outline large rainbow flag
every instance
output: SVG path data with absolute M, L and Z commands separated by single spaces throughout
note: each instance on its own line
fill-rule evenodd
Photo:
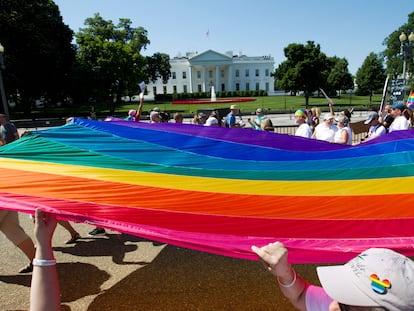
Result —
M 41 206 L 57 214 L 59 218 L 99 226 L 169 244 L 222 255 L 248 259 L 257 259 L 250 249 L 251 245 L 261 246 L 277 240 L 283 242 L 290 250 L 290 261 L 297 263 L 328 263 L 346 261 L 368 247 L 388 247 L 410 256 L 414 256 L 414 130 L 398 131 L 357 146 L 343 146 L 298 137 L 258 131 L 166 123 L 154 124 L 113 120 L 109 122 L 74 119 L 72 123 L 60 127 L 30 132 L 17 141 L 0 148 L 0 163 L 2 175 L 0 182 L 0 203 L 3 208 L 32 214 L 36 206 Z

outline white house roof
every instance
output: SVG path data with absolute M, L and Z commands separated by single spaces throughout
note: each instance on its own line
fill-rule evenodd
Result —
M 212 50 L 208 50 L 204 52 L 191 57 L 189 59 L 190 64 L 197 65 L 195 64 L 201 63 L 205 64 L 207 62 L 216 63 L 214 64 L 225 63 L 231 63 L 233 58 L 229 56 Z

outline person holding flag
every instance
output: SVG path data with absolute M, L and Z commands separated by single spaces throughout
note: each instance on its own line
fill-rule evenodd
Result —
M 138 108 L 134 116 L 134 121 L 139 122 L 137 121 L 141 121 L 140 120 L 142 109 L 143 104 L 144 100 L 145 82 L 142 81 L 139 85 L 141 92 L 139 95 L 139 103 Z

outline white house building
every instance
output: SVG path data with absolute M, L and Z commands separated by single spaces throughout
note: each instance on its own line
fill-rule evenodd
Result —
M 234 55 L 231 51 L 223 54 L 212 50 L 208 50 L 202 53 L 187 53 L 186 56 L 178 56 L 170 59 L 171 71 L 171 76 L 167 84 L 164 84 L 161 79 L 147 85 L 147 99 L 153 99 L 155 94 L 189 93 L 202 92 L 210 92 L 212 85 L 216 91 L 223 91 L 264 90 L 270 95 L 274 95 L 274 78 L 270 75 L 274 70 L 274 59 L 270 56 L 255 56 L 251 57 L 244 55 Z

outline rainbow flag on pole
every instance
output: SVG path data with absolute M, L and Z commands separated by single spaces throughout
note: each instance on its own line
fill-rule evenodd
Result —
M 414 91 L 411 91 L 407 100 L 407 105 L 406 103 L 407 108 L 411 108 L 414 109 Z

